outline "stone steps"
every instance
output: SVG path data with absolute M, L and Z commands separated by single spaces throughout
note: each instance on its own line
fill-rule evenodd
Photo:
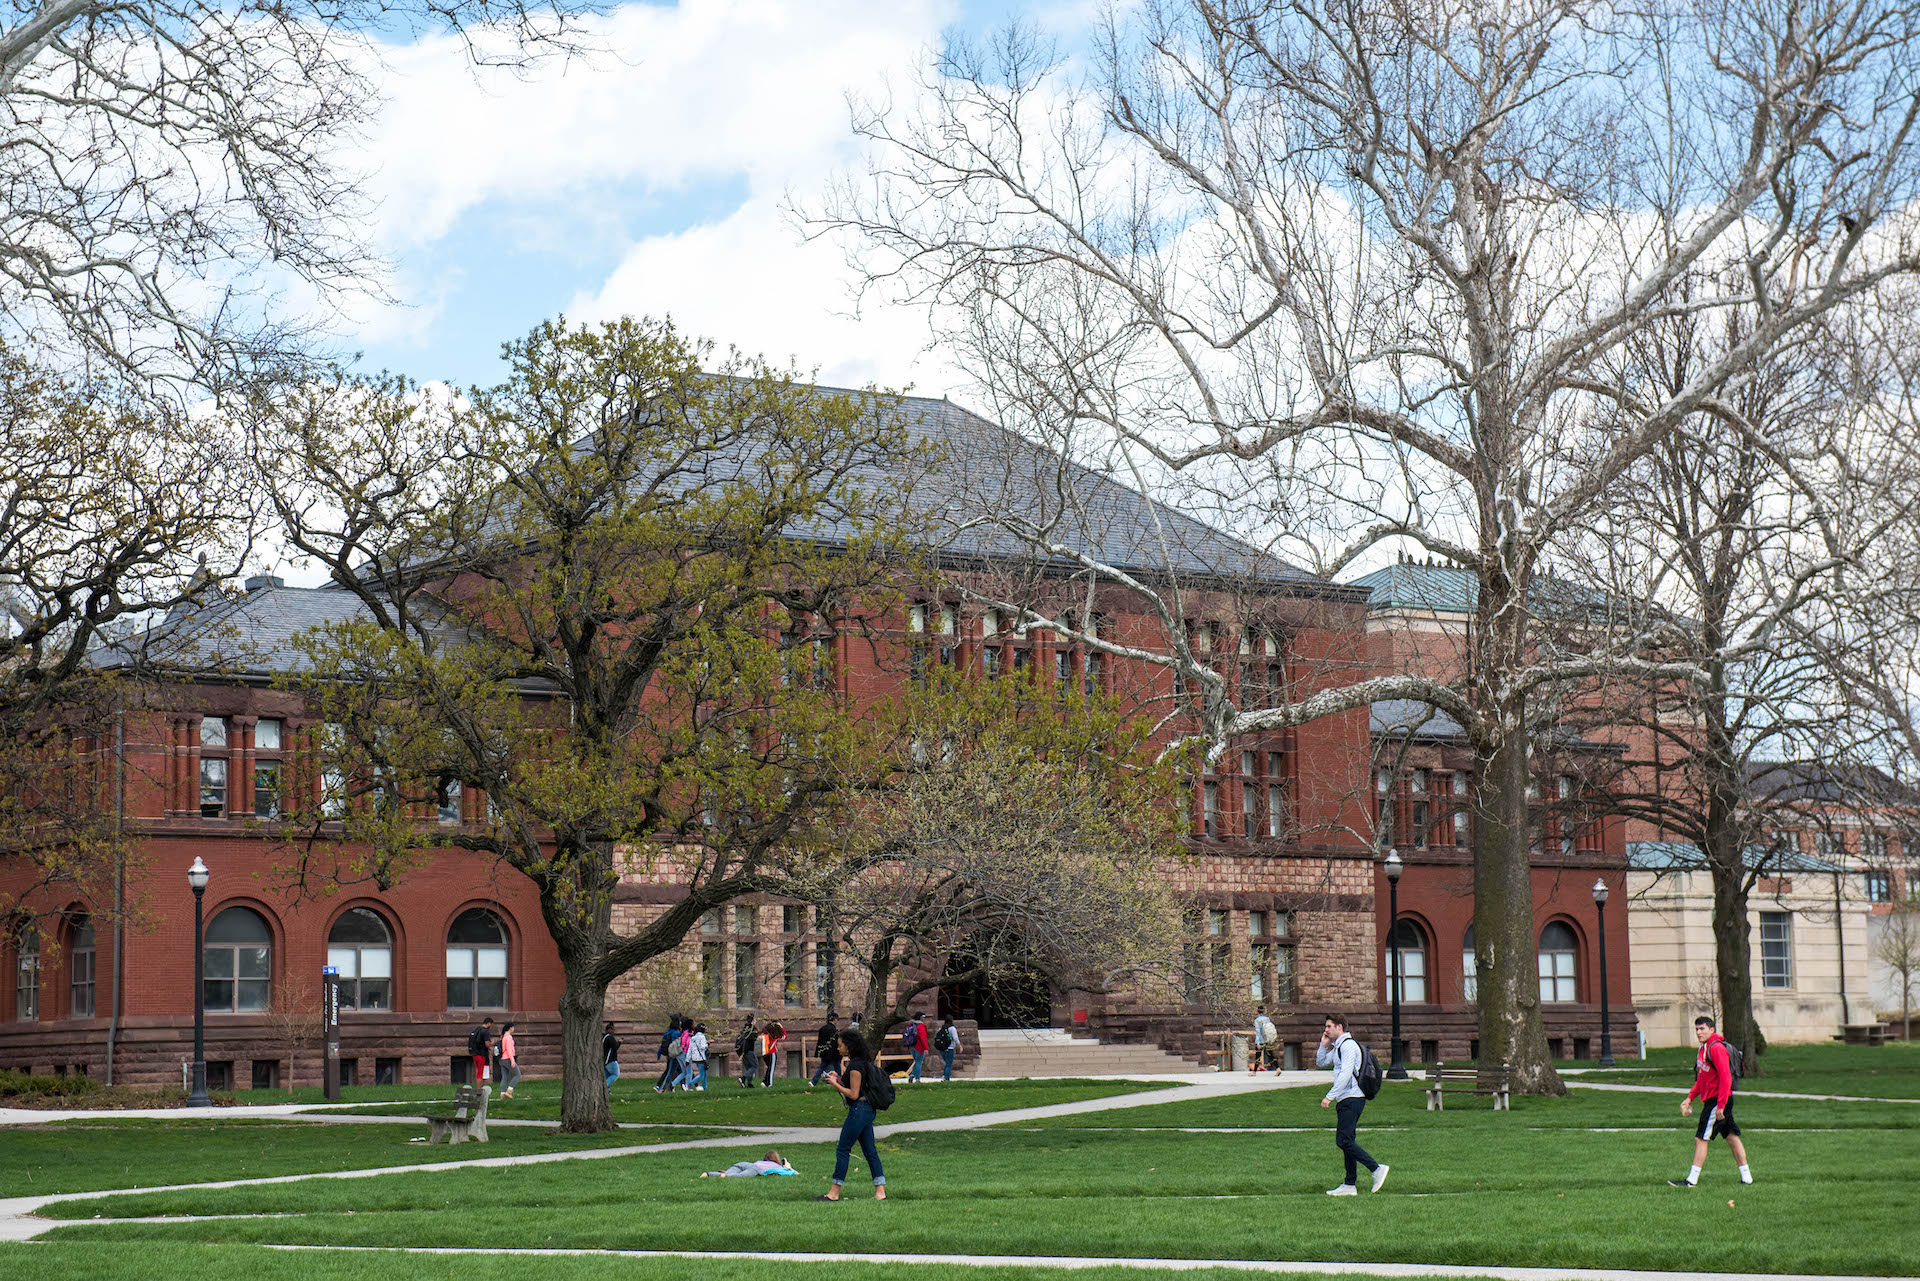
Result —
M 1010 1077 L 1056 1077 L 1188 1074 L 1205 1069 L 1199 1064 L 1170 1055 L 1154 1046 L 1135 1044 L 1104 1044 L 1096 1040 L 1074 1038 L 1062 1031 L 1010 1032 L 982 1031 L 980 1057 L 965 1074 L 979 1078 Z

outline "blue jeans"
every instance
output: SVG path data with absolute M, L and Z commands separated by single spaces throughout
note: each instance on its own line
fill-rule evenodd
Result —
M 1363 1165 L 1370 1171 L 1377 1169 L 1378 1164 L 1357 1142 L 1357 1125 L 1366 1102 L 1363 1096 L 1336 1101 L 1335 1108 L 1337 1117 L 1336 1146 L 1343 1152 L 1345 1160 L 1345 1184 L 1354 1185 L 1357 1179 L 1357 1165 Z
M 840 1064 L 840 1060 L 822 1058 L 809 1084 L 817 1086 L 827 1072 L 837 1070 Z
M 832 1182 L 837 1187 L 844 1183 L 848 1172 L 852 1148 L 857 1140 L 872 1174 L 874 1186 L 884 1186 L 886 1181 L 876 1146 L 874 1127 L 876 1112 L 869 1103 L 862 1100 L 852 1103 L 843 1122 L 836 1150 L 836 1162 Z
M 956 1052 L 953 1048 L 946 1048 L 941 1050 L 943 1065 L 943 1081 L 951 1082 L 952 1073 Z
M 620 1075 L 620 1067 L 617 1061 L 608 1061 L 605 1065 L 605 1085 L 609 1090 Z
M 682 1073 L 682 1060 L 669 1058 L 656 1083 L 656 1089 L 671 1089 Z
M 907 1079 L 911 1082 L 920 1081 L 926 1051 L 915 1049 L 912 1053 L 912 1063 Z
M 692 1079 L 687 1083 L 696 1088 L 705 1088 L 708 1067 L 706 1059 L 693 1061 L 689 1064 L 688 1071 Z

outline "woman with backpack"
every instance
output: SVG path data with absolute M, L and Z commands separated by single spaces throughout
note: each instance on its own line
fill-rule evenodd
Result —
M 682 1068 L 682 1019 L 677 1013 L 670 1017 L 669 1026 L 662 1035 L 661 1041 L 656 1053 L 656 1059 L 666 1059 L 666 1064 L 656 1082 L 653 1092 L 660 1093 L 671 1089 L 680 1075 Z
M 515 1023 L 507 1022 L 503 1026 L 498 1043 L 498 1049 L 500 1064 L 498 1076 L 502 1084 L 501 1098 L 512 1098 L 515 1087 L 521 1076 L 517 1063 L 517 1048 L 514 1033 Z
M 894 1091 L 859 1032 L 845 1031 L 839 1037 L 843 1060 L 839 1069 L 828 1074 L 825 1080 L 843 1096 L 847 1109 L 837 1144 L 835 1168 L 830 1191 L 813 1199 L 820 1201 L 838 1201 L 849 1169 L 852 1148 L 857 1141 L 872 1174 L 876 1200 L 886 1200 L 886 1181 L 877 1149 L 874 1128 L 877 1112 L 890 1105 Z
M 769 1022 L 764 1029 L 760 1049 L 762 1084 L 770 1089 L 786 1034 L 784 1026 L 776 1022 Z
M 686 1065 L 683 1073 L 682 1088 L 701 1091 L 706 1089 L 709 1044 L 704 1023 L 693 1025 L 686 1039 Z

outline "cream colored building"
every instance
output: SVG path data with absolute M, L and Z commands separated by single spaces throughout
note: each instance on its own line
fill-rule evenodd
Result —
M 1778 876 L 1761 877 L 1748 898 L 1754 1008 L 1761 1030 L 1771 1043 L 1827 1041 L 1846 1022 L 1871 1022 L 1868 926 L 1870 908 L 1858 875 L 1838 872 L 1831 863 L 1797 854 L 1787 856 Z M 1631 842 L 1628 846 L 1628 915 L 1632 990 L 1641 1027 L 1650 1047 L 1692 1045 L 1692 1020 L 1697 1014 L 1716 1012 L 1712 882 L 1695 846 L 1665 842 Z

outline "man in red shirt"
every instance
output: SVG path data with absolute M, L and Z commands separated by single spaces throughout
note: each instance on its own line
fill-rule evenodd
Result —
M 1697 1129 L 1693 1163 L 1685 1180 L 1668 1180 L 1671 1187 L 1696 1187 L 1712 1138 L 1725 1137 L 1737 1162 L 1740 1182 L 1747 1185 L 1753 1182 L 1739 1128 L 1731 1114 L 1730 1103 L 1733 1086 L 1733 1070 L 1728 1044 L 1717 1032 L 1714 1019 L 1701 1015 L 1693 1022 L 1696 1041 L 1701 1047 L 1696 1060 L 1696 1082 L 1681 1105 L 1682 1116 L 1692 1116 L 1692 1102 L 1697 1098 L 1704 1103 Z

